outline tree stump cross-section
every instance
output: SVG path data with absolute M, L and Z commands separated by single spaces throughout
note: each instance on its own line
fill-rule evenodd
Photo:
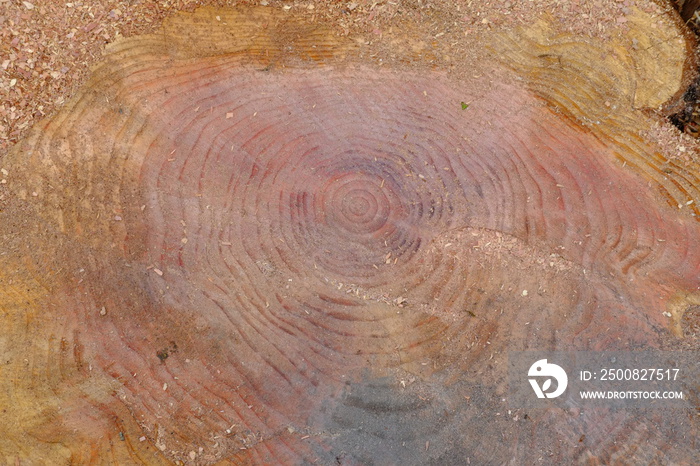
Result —
M 0 268 L 2 339 L 0 457 L 5 463 L 90 464 L 307 464 L 529 464 L 545 458 L 551 463 L 688 462 L 698 459 L 697 416 L 578 408 L 512 413 L 506 402 L 507 352 L 531 349 L 596 350 L 655 348 L 679 341 L 696 350 L 700 278 L 700 224 L 695 217 L 696 170 L 662 158 L 659 148 L 639 134 L 652 119 L 644 109 L 661 105 L 682 90 L 685 44 L 675 22 L 662 18 L 669 68 L 663 82 L 647 79 L 650 56 L 591 40 L 575 42 L 541 24 L 483 39 L 498 62 L 488 76 L 468 75 L 428 66 L 383 67 L 363 59 L 358 43 L 287 12 L 264 8 L 230 10 L 207 8 L 169 18 L 159 33 L 115 42 L 82 90 L 54 116 L 41 122 L 4 160 L 0 230 L 4 250 Z M 586 51 L 623 54 L 596 65 L 581 60 Z M 575 70 L 580 92 L 562 93 Z M 640 32 L 647 16 L 639 9 L 633 21 Z M 624 69 L 643 71 L 617 80 Z

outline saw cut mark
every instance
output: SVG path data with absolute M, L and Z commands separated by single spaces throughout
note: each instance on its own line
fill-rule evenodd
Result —
M 528 27 L 497 35 L 492 44 L 504 63 L 521 75 L 527 76 L 528 87 L 555 108 L 577 121 L 610 146 L 612 159 L 627 170 L 633 170 L 652 183 L 669 205 L 698 220 L 700 216 L 697 205 L 700 167 L 695 160 L 687 163 L 667 158 L 642 135 L 652 124 L 652 119 L 642 111 L 661 107 L 679 93 L 685 83 L 690 64 L 686 57 L 691 51 L 690 45 L 679 26 L 670 15 L 662 18 L 634 7 L 626 23 L 631 30 L 629 34 L 606 42 L 600 40 L 569 35 L 559 32 L 552 23 L 543 19 Z M 673 53 L 678 49 L 687 49 L 687 54 Z M 656 22 L 667 25 L 661 29 Z M 668 58 L 660 61 L 659 56 Z

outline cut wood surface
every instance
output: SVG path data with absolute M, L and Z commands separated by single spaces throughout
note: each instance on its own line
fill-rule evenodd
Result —
M 40 122 L 2 161 L 0 297 L 0 402 L 5 420 L 0 427 L 0 459 L 9 464 L 567 464 L 698 464 L 698 398 L 686 400 L 687 411 L 587 409 L 514 410 L 508 405 L 508 351 L 549 350 L 700 349 L 700 210 L 700 168 L 690 149 L 674 160 L 651 136 L 659 116 L 651 111 L 672 105 L 690 81 L 690 42 L 673 15 L 645 3 L 631 10 L 625 32 L 610 40 L 562 32 L 549 15 L 528 26 L 481 31 L 479 36 L 419 46 L 407 38 L 373 54 L 365 42 L 278 8 L 203 9 L 170 17 L 159 32 L 114 42 L 81 91 L 52 117 Z

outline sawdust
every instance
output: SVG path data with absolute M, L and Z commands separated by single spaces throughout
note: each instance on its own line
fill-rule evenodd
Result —
M 40 1 L 0 0 L 0 158 L 39 120 L 61 108 L 85 81 L 91 69 L 100 59 L 107 45 L 122 38 L 155 31 L 165 17 L 177 11 L 191 11 L 200 6 L 268 5 L 293 14 L 305 16 L 310 21 L 330 25 L 340 36 L 349 36 L 361 46 L 360 59 L 383 66 L 421 66 L 436 67 L 474 76 L 492 72 L 493 60 L 483 48 L 482 34 L 529 24 L 544 14 L 554 18 L 562 32 L 606 39 L 626 32 L 626 18 L 635 4 L 656 15 L 673 8 L 669 5 L 629 0 L 531 0 L 522 2 L 487 0 L 472 1 L 446 0 L 358 0 L 348 1 L 324 0 L 295 2 L 271 0 L 249 1 L 201 0 L 126 0 Z

